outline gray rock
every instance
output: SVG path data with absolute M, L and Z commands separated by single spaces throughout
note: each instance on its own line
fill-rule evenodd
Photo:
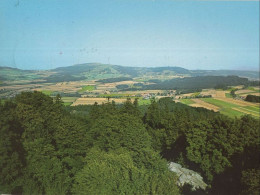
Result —
M 194 191 L 200 188 L 204 190 L 206 189 L 207 185 L 203 180 L 202 176 L 198 173 L 192 170 L 187 169 L 182 167 L 180 164 L 172 162 L 170 162 L 169 165 L 169 169 L 173 172 L 178 176 L 178 181 L 177 185 L 182 186 L 185 184 L 189 184 L 192 186 L 192 190 Z

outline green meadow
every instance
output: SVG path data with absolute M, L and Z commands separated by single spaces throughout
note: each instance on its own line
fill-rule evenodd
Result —
M 86 85 L 88 86 L 83 86 L 82 89 L 81 88 L 78 92 L 92 91 L 95 90 L 96 87 L 93 85 Z
M 147 105 L 151 104 L 151 102 L 148 98 L 148 100 L 141 98 L 138 99 L 138 104 L 141 105 Z
M 46 95 L 50 96 L 51 95 L 53 91 L 49 90 L 42 90 L 41 92 L 45 94 Z
M 180 102 L 187 105 L 192 104 L 196 103 L 192 100 L 190 99 L 181 99 Z

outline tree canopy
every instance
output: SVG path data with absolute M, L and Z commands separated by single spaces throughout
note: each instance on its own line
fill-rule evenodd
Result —
M 199 172 L 204 178 L 209 187 L 205 192 L 211 194 L 222 194 L 227 192 L 231 194 L 257 194 L 259 190 L 259 138 L 259 120 L 248 116 L 232 119 L 215 112 L 200 108 L 193 108 L 173 101 L 169 98 L 163 98 L 158 101 L 152 100 L 151 105 L 139 106 L 137 98 L 132 104 L 130 98 L 122 105 L 117 105 L 113 102 L 101 105 L 81 106 L 65 108 L 58 94 L 54 99 L 39 92 L 23 92 L 11 100 L 5 101 L 0 107 L 0 193 L 49 194 L 175 194 L 188 193 L 186 188 L 177 186 L 177 179 L 175 174 L 169 171 L 168 162 L 173 161 L 179 163 L 184 167 Z

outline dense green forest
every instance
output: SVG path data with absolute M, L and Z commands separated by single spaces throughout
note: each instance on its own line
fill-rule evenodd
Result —
M 214 88 L 219 85 L 224 86 L 228 86 L 243 85 L 248 83 L 249 82 L 247 78 L 241 78 L 237 76 L 198 76 L 196 77 L 189 77 L 173 79 L 164 81 L 160 83 L 155 84 L 142 87 L 144 88 L 142 89 L 158 89 L 162 90 L 179 89 L 189 90 L 194 89 L 198 89 L 198 90 L 210 88 Z
M 171 79 L 162 81 L 157 79 L 148 80 L 150 81 L 148 82 L 153 82 L 155 84 L 144 85 L 140 85 L 139 88 L 127 86 L 122 87 L 118 87 L 118 89 L 120 89 L 123 91 L 150 90 L 177 90 L 178 93 L 184 93 L 201 92 L 203 88 L 204 89 L 212 88 L 221 89 L 225 90 L 229 88 L 229 86 L 243 85 L 246 86 L 258 86 L 259 82 L 257 81 L 250 81 L 246 78 L 242 78 L 237 76 L 198 76 L 196 77 L 188 77 Z
M 134 80 L 132 78 L 128 77 L 117 77 L 119 78 L 115 78 L 101 79 L 96 82 L 106 83 L 110 83 L 123 81 L 127 81 Z
M 169 98 L 160 99 L 157 103 L 154 99 L 149 106 L 138 106 L 137 99 L 132 103 L 129 98 L 123 105 L 117 105 L 113 102 L 101 105 L 69 107 L 63 106 L 60 95 L 54 99 L 39 92 L 24 92 L 18 95 L 12 100 L 8 100 L 0 105 L 0 193 L 47 194 L 199 194 L 260 194 L 259 181 L 260 177 L 259 156 L 259 121 L 249 116 L 232 119 L 215 112 L 200 108 L 193 108 L 173 101 Z M 209 187 L 204 191 L 198 191 L 192 192 L 187 186 L 181 187 L 177 185 L 177 176 L 168 170 L 168 163 L 173 161 L 200 173 Z

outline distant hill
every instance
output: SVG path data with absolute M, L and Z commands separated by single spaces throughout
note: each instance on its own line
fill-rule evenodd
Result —
M 27 80 L 31 81 L 38 80 L 42 80 L 45 82 L 49 82 L 53 83 L 58 82 L 74 81 L 83 80 L 97 80 L 119 78 L 129 78 L 130 80 L 134 78 L 145 78 L 148 80 L 161 78 L 159 79 L 165 80 L 174 78 L 176 76 L 190 77 L 197 76 L 224 76 L 233 75 L 247 78 L 251 80 L 259 80 L 259 71 L 248 71 L 226 70 L 189 70 L 184 68 L 178 67 L 131 67 L 116 65 L 105 64 L 95 63 L 86 63 L 84 64 L 78 64 L 70 66 L 57 68 L 45 71 L 23 70 L 15 68 L 5 67 L 0 67 L 0 81 L 12 81 Z
M 179 67 L 156 67 L 152 68 L 148 67 L 131 67 L 115 65 L 104 64 L 94 63 L 88 63 L 84 64 L 79 64 L 71 66 L 66 67 L 62 67 L 50 70 L 59 74 L 64 74 L 81 75 L 90 76 L 90 74 L 101 74 L 106 77 L 106 76 L 111 75 L 118 77 L 116 76 L 123 76 L 136 77 L 148 74 L 155 73 L 159 73 L 163 74 L 166 71 L 170 71 L 172 75 L 177 74 L 189 74 L 190 72 L 189 70 Z
M 23 70 L 15 68 L 7 67 L 1 67 L 0 65 L 0 81 L 13 81 L 24 80 L 33 79 L 37 79 L 41 77 L 42 76 L 38 75 L 38 71 L 28 70 Z
M 192 76 L 226 76 L 233 75 L 247 78 L 251 80 L 259 80 L 259 72 L 257 71 L 251 71 L 233 70 L 191 70 L 190 72 Z

